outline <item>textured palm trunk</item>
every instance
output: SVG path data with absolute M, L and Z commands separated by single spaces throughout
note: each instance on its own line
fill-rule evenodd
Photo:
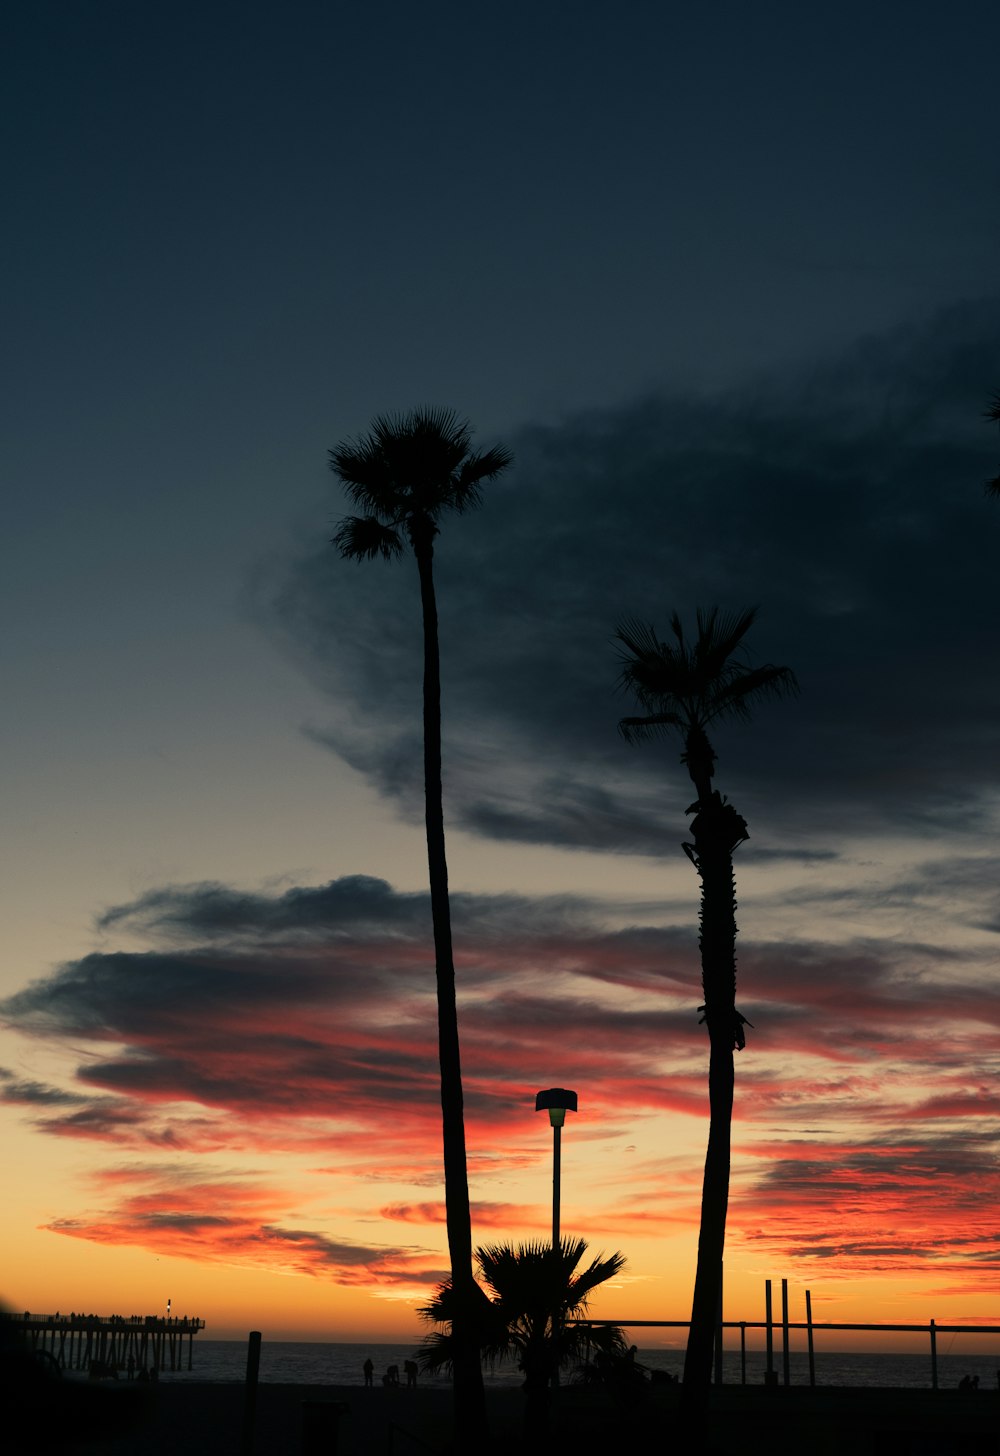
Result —
M 463 1095 L 443 813 L 439 647 L 436 602 L 433 581 L 433 547 L 430 532 L 424 540 L 414 536 L 413 543 L 419 571 L 424 635 L 424 682 L 423 686 L 425 813 L 436 975 L 446 1217 L 452 1284 L 455 1293 L 454 1342 L 454 1390 L 456 1449 L 460 1456 L 479 1456 L 488 1449 L 486 1406 L 479 1349 L 474 1330 L 471 1215 L 468 1185 Z
M 733 1052 L 738 1020 L 735 1005 L 735 973 L 736 905 L 732 855 L 736 844 L 747 837 L 745 822 L 715 793 L 701 793 L 692 830 L 694 842 L 690 852 L 702 882 L 700 941 L 706 1024 L 710 1040 L 709 1092 L 710 1126 L 704 1173 L 697 1263 L 690 1328 L 683 1375 L 682 1406 L 690 1440 L 696 1441 L 708 1400 L 720 1295 L 729 1189 L 731 1129 L 734 1086 Z

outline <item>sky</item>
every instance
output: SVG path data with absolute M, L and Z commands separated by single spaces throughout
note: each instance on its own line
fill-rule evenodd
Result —
M 753 660 L 791 666 L 802 691 L 717 734 L 718 784 L 748 821 L 751 839 L 737 851 L 739 1005 L 754 1027 L 738 1059 L 726 1316 L 761 1319 L 764 1278 L 789 1278 L 793 1317 L 831 1321 L 1000 1323 L 1000 922 L 999 506 L 982 489 L 1000 460 L 1000 438 L 982 415 L 1000 384 L 1000 181 L 993 102 L 1000 19 L 991 3 L 604 5 L 454 5 L 36 3 L 10 7 L 3 23 L 5 374 L 3 633 L 0 1113 L 8 1174 L 0 1217 L 8 1308 L 198 1315 L 213 1338 L 411 1339 L 419 1307 L 446 1271 L 430 923 L 421 814 L 419 601 L 414 564 L 341 562 L 329 541 L 346 508 L 325 453 L 382 412 L 446 405 L 516 457 L 476 512 L 445 522 L 438 543 L 446 802 L 475 1242 L 548 1237 L 552 1136 L 533 1096 L 550 1085 L 579 1091 L 563 1137 L 562 1230 L 629 1261 L 593 1310 L 620 1319 L 686 1319 L 690 1305 L 707 1116 L 707 1038 L 698 1023 L 697 879 L 682 850 L 691 793 L 675 742 L 624 744 L 615 624 L 757 605 Z

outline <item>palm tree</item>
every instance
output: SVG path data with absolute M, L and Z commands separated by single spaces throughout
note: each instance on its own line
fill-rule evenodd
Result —
M 463 1097 L 442 799 L 440 672 L 437 611 L 433 575 L 433 553 L 439 518 L 448 511 L 461 513 L 479 503 L 482 483 L 500 475 L 513 456 L 501 446 L 479 453 L 470 448 L 470 427 L 449 410 L 417 409 L 403 416 L 378 416 L 363 439 L 343 442 L 330 452 L 330 466 L 361 513 L 341 520 L 333 540 L 343 556 L 359 560 L 398 557 L 408 541 L 416 559 L 421 594 L 424 657 L 423 714 L 425 816 L 436 977 L 447 1236 L 452 1280 L 456 1290 L 455 1409 L 456 1437 L 460 1453 L 480 1453 L 486 1442 L 486 1409 L 478 1347 L 465 1331 L 476 1288 L 472 1272 L 472 1241 L 463 1109 Z
M 984 414 L 987 419 L 1000 423 L 1000 391 L 995 396 L 989 408 Z M 1000 473 L 986 484 L 987 493 L 1000 498 Z
M 797 691 L 796 679 L 787 667 L 749 665 L 743 642 L 754 620 L 756 608 L 725 617 L 715 608 L 698 614 L 695 640 L 688 640 L 676 612 L 669 623 L 674 642 L 661 642 L 652 627 L 630 619 L 616 629 L 623 664 L 620 683 L 637 698 L 644 716 L 623 718 L 618 727 L 629 743 L 657 734 L 678 732 L 685 748 L 681 756 L 696 790 L 691 829 L 693 842 L 682 845 L 701 878 L 700 943 L 704 1005 L 699 1008 L 710 1039 L 709 1095 L 710 1127 L 704 1174 L 697 1266 L 690 1328 L 684 1368 L 683 1406 L 690 1414 L 707 1399 L 720 1294 L 730 1174 L 730 1143 L 734 1080 L 734 1050 L 744 1047 L 746 1021 L 735 1006 L 735 885 L 732 853 L 748 836 L 746 822 L 713 786 L 716 757 L 706 730 L 725 719 L 748 720 L 753 703 Z
M 596 1257 L 582 1272 L 577 1269 L 588 1248 L 583 1239 L 562 1239 L 557 1248 L 550 1242 L 478 1247 L 475 1257 L 483 1287 L 478 1285 L 478 1336 L 483 1356 L 489 1365 L 516 1360 L 525 1377 L 525 1439 L 533 1445 L 543 1440 L 547 1428 L 550 1386 L 557 1369 L 572 1361 L 584 1361 L 596 1350 L 611 1358 L 624 1356 L 627 1342 L 620 1327 L 568 1323 L 585 1318 L 593 1289 L 622 1272 L 626 1262 L 622 1253 Z M 452 1366 L 455 1356 L 454 1334 L 448 1329 L 430 1334 L 416 1353 L 421 1367 L 433 1371 Z M 452 1325 L 456 1307 L 450 1283 L 440 1285 L 432 1302 L 417 1311 L 429 1323 Z

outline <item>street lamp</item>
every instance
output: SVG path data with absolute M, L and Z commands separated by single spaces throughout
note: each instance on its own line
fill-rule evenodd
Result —
M 566 1112 L 578 1110 L 577 1092 L 562 1088 L 553 1088 L 537 1092 L 535 1111 L 548 1110 L 553 1133 L 553 1199 L 552 1242 L 554 1251 L 559 1248 L 560 1232 L 561 1132 Z

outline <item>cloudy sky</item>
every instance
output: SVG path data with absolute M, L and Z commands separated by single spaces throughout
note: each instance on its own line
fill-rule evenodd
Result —
M 1000 507 L 984 495 L 1000 446 L 982 414 L 1000 383 L 1000 184 L 993 101 L 999 22 L 992 4 L 656 5 L 480 6 L 42 3 L 6 20 L 6 348 L 3 802 L 0 1112 L 11 1173 L 1 1215 L 13 1307 L 199 1313 L 216 1336 L 410 1337 L 417 1305 L 445 1269 L 432 979 L 419 761 L 420 619 L 413 563 L 344 564 L 328 543 L 344 507 L 325 454 L 381 411 L 447 404 L 516 455 L 477 513 L 446 523 L 438 545 L 449 837 L 476 1241 L 546 1236 L 551 1134 L 532 1108 L 537 1088 L 570 1085 L 581 1097 L 564 1139 L 564 1228 L 630 1259 L 603 1312 L 678 1320 L 688 1314 L 706 1121 L 706 1039 L 698 1024 L 697 881 L 680 848 L 691 794 L 674 743 L 623 744 L 614 624 L 758 603 L 754 658 L 792 666 L 802 693 L 718 734 L 718 782 L 750 823 L 738 856 L 740 1005 L 755 1027 L 739 1060 L 726 1313 L 759 1319 L 766 1275 L 811 1288 L 817 1319 L 998 1321 L 1000 662 Z

